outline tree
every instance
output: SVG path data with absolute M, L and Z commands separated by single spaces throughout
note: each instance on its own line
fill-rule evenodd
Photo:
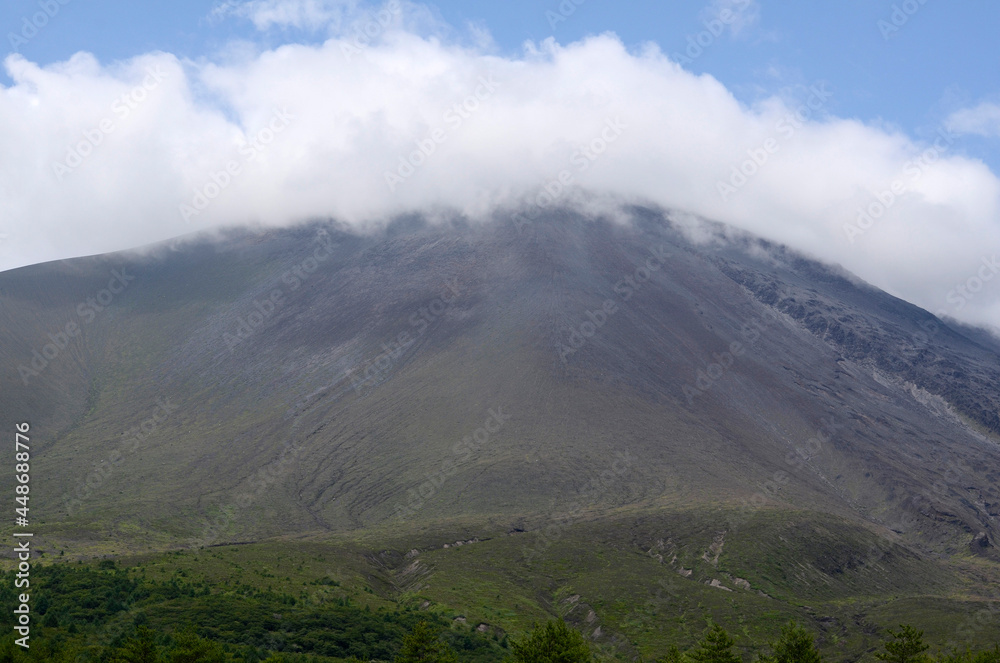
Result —
M 732 649 L 735 642 L 719 624 L 710 624 L 697 648 L 687 653 L 688 657 L 697 663 L 742 663 L 741 659 Z
M 174 646 L 166 659 L 171 663 L 224 663 L 225 659 L 224 649 L 219 644 L 198 636 L 193 629 L 188 629 L 174 635 Z
M 454 652 L 446 643 L 441 642 L 437 634 L 426 621 L 420 621 L 404 639 L 400 650 L 395 659 L 395 663 L 457 663 L 457 657 Z
M 938 660 L 942 663 L 1000 663 L 1000 645 L 996 645 L 992 650 L 973 651 L 967 648 L 962 651 L 954 649 L 939 656 Z
M 973 659 L 973 654 L 967 647 L 963 652 L 955 648 L 947 652 L 943 652 L 937 660 L 941 663 L 972 663 Z
M 21 647 L 15 644 L 15 636 L 11 635 L 0 640 L 0 663 L 18 663 L 29 660 L 27 655 Z
M 929 645 L 922 643 L 923 631 L 919 631 L 908 625 L 901 625 L 899 631 L 887 630 L 893 640 L 886 641 L 883 645 L 886 651 L 874 653 L 877 659 L 891 663 L 925 663 L 930 661 L 930 657 L 923 653 L 929 649 Z
M 822 663 L 822 658 L 816 647 L 813 635 L 804 628 L 791 622 L 782 628 L 781 637 L 777 642 L 772 644 L 773 654 L 769 656 L 762 656 L 761 660 L 770 663 Z
M 995 645 L 992 650 L 986 650 L 977 652 L 973 659 L 973 663 L 1000 663 L 1000 645 Z
M 110 660 L 115 663 L 159 663 L 160 659 L 159 651 L 155 641 L 155 633 L 146 626 L 140 626 L 134 635 L 127 640 L 111 654 Z
M 671 645 L 666 654 L 656 659 L 655 663 L 683 663 L 684 659 L 684 655 L 680 651 L 676 645 Z
M 544 626 L 537 628 L 521 640 L 511 641 L 511 649 L 513 653 L 513 660 L 517 663 L 588 663 L 592 659 L 589 645 L 580 633 L 570 628 L 561 620 L 550 620 Z

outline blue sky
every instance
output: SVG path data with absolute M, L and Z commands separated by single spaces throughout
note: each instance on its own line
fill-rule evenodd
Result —
M 1000 279 L 991 271 L 1000 240 L 1000 4 L 983 0 L 842 0 L 838 2 L 755 0 L 693 0 L 617 3 L 595 0 L 421 3 L 410 0 L 241 0 L 159 3 L 117 0 L 9 0 L 0 6 L 0 30 L 6 50 L 0 88 L 0 270 L 52 259 L 128 248 L 233 224 L 290 224 L 323 216 L 366 228 L 403 213 L 458 213 L 482 219 L 556 203 L 616 214 L 622 203 L 652 204 L 673 211 L 678 222 L 710 217 L 846 268 L 878 287 L 941 315 L 1000 328 Z
M 1000 24 L 1000 3 L 983 0 L 912 2 L 918 9 L 899 27 L 893 23 L 894 8 L 904 9 L 906 3 L 877 0 L 782 2 L 760 1 L 754 24 L 735 36 L 716 39 L 685 67 L 694 72 L 711 74 L 745 102 L 819 80 L 827 80 L 837 93 L 828 111 L 837 115 L 887 123 L 918 136 L 936 131 L 952 111 L 985 101 L 1000 102 L 1000 50 L 996 45 L 996 31 Z M 235 16 L 214 19 L 211 11 L 223 3 L 180 0 L 171 3 L 136 0 L 69 0 L 37 34 L 16 50 L 40 65 L 67 59 L 78 50 L 90 52 L 103 62 L 127 59 L 141 53 L 160 50 L 193 59 L 208 56 L 233 39 L 247 39 L 274 45 L 286 42 L 315 42 L 325 38 L 322 30 L 278 29 L 262 35 L 249 20 Z M 700 0 L 614 2 L 587 0 L 578 5 L 566 0 L 573 12 L 560 11 L 560 3 L 517 0 L 502 2 L 466 1 L 427 3 L 442 22 L 452 27 L 454 39 L 469 39 L 468 24 L 488 29 L 501 52 L 518 53 L 525 40 L 539 41 L 552 36 L 562 44 L 607 31 L 614 32 L 632 50 L 651 40 L 667 54 L 684 54 L 691 38 L 706 30 L 704 23 L 710 3 Z M 5 51 L 11 51 L 9 33 L 20 34 L 25 21 L 41 11 L 39 0 L 8 0 L 0 6 L 0 22 L 5 34 Z M 1000 171 L 1000 140 L 966 136 L 962 148 Z M 2 83 L 11 84 L 8 75 L 2 74 Z

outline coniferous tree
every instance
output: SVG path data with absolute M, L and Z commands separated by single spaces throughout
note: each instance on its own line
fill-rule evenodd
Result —
M 580 633 L 570 628 L 561 620 L 551 620 L 521 640 L 513 641 L 511 645 L 514 661 L 518 663 L 588 663 L 592 657 L 589 645 Z
M 989 649 L 978 651 L 973 651 L 968 648 L 963 650 L 953 649 L 939 656 L 938 660 L 941 663 L 1000 663 L 1000 645 L 995 645 L 993 649 Z
M 712 624 L 706 631 L 698 647 L 687 653 L 688 657 L 697 663 L 742 663 L 741 658 L 732 650 L 735 642 L 719 624 Z
M 110 660 L 114 663 L 159 663 L 161 659 L 155 640 L 155 633 L 145 625 L 137 628 L 136 634 L 128 639 L 110 655 Z
M 446 643 L 442 643 L 438 635 L 426 621 L 420 621 L 404 639 L 400 650 L 395 659 L 395 663 L 457 663 L 457 657 L 454 652 Z
M 761 656 L 761 661 L 769 663 L 822 663 L 822 658 L 815 644 L 814 636 L 808 631 L 794 622 L 789 622 L 782 630 L 780 639 L 772 645 L 773 654 L 769 656 Z
M 684 659 L 684 655 L 680 651 L 676 645 L 671 645 L 666 654 L 656 659 L 655 663 L 683 663 Z
M 1000 663 L 1000 644 L 996 645 L 995 644 L 993 649 L 984 650 L 976 653 L 972 660 L 975 663 Z
M 901 625 L 900 631 L 886 630 L 893 639 L 887 641 L 883 644 L 885 651 L 874 653 L 877 659 L 891 663 L 927 663 L 931 658 L 924 653 L 930 648 L 923 641 L 923 631 L 919 631 L 908 625 Z
M 958 650 L 956 647 L 951 650 L 943 653 L 939 656 L 938 661 L 941 663 L 972 663 L 973 659 L 973 653 L 967 648 L 964 650 Z
M 191 629 L 179 633 L 174 636 L 175 643 L 166 659 L 171 663 L 224 663 L 225 655 L 221 645 L 200 637 Z

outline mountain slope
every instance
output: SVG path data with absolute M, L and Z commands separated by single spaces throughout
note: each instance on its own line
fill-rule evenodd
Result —
M 362 237 L 328 224 L 231 235 L 153 250 L 149 255 L 118 254 L 39 265 L 0 274 L 3 426 L 30 419 L 33 431 L 33 517 L 49 540 L 135 548 L 208 544 L 290 533 L 400 531 L 468 522 L 511 531 L 546 527 L 556 517 L 722 505 L 748 517 L 761 507 L 825 512 L 928 552 L 996 556 L 997 445 L 998 349 L 852 278 L 779 247 L 705 223 L 697 243 L 657 211 L 631 208 L 627 225 L 561 210 L 520 229 L 503 217 L 486 226 L 429 226 L 414 218 Z

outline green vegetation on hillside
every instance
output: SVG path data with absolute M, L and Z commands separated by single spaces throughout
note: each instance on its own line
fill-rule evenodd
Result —
M 219 631 L 175 623 L 185 616 L 192 619 L 205 607 L 194 601 L 174 601 L 174 623 L 160 622 L 159 628 L 150 626 L 145 612 L 136 610 L 136 603 L 159 613 L 146 591 L 166 590 L 161 596 L 194 598 L 205 593 L 185 583 L 171 583 L 169 588 L 146 582 L 137 582 L 113 568 L 104 574 L 87 569 L 62 569 L 46 575 L 47 587 L 67 590 L 67 594 L 46 605 L 46 638 L 35 637 L 34 646 L 26 650 L 16 645 L 13 635 L 0 641 L 0 663 L 23 661 L 99 661 L 111 663 L 226 663 L 231 661 L 275 663 L 301 661 L 383 661 L 395 663 L 445 663 L 501 661 L 505 663 L 588 663 L 605 658 L 593 650 L 585 637 L 561 620 L 550 620 L 529 633 L 502 646 L 447 625 L 431 616 L 353 609 L 328 612 L 308 630 L 314 642 L 320 639 L 333 643 L 337 655 L 329 656 L 297 644 L 308 639 L 276 637 L 264 620 L 257 624 L 251 610 L 224 618 L 229 627 Z M 887 663 L 1000 663 L 1000 644 L 986 650 L 951 650 L 933 658 L 922 632 L 906 624 L 897 631 L 889 629 L 874 657 Z M 754 663 L 825 663 L 811 632 L 791 622 L 783 628 L 779 640 L 768 644 L 753 643 Z M 684 653 L 675 648 L 655 663 L 744 663 L 745 659 L 735 649 L 736 641 L 722 626 L 710 621 L 699 642 Z M 83 601 L 95 609 L 92 617 L 69 609 L 72 600 Z M 268 632 L 271 638 L 263 645 L 253 644 L 257 633 Z M 399 628 L 408 621 L 413 624 L 405 634 Z M 87 592 L 86 585 L 93 584 L 94 592 Z M 243 632 L 242 644 L 234 644 Z
M 37 601 L 28 652 L 14 645 L 14 635 L 4 640 L 0 661 L 16 660 L 37 661 L 260 661 L 279 651 L 290 661 L 393 660 L 404 648 L 406 636 L 418 626 L 461 655 L 461 660 L 488 663 L 501 660 L 505 651 L 499 640 L 478 632 L 471 627 L 453 626 L 442 615 L 408 608 L 374 609 L 346 597 L 328 597 L 324 593 L 306 597 L 256 588 L 247 584 L 231 589 L 212 588 L 205 581 L 189 581 L 180 574 L 167 580 L 148 579 L 144 568 L 121 569 L 108 559 L 95 567 L 69 564 L 37 566 L 32 573 L 32 589 Z M 13 571 L 0 580 L 0 599 L 5 606 L 15 603 Z
M 261 661 L 310 662 L 364 660 L 409 663 L 563 663 L 622 660 L 668 663 L 821 663 L 825 661 L 884 661 L 888 663 L 1000 663 L 1000 651 L 989 629 L 982 629 L 975 649 L 952 649 L 949 638 L 931 637 L 909 625 L 885 629 L 857 620 L 871 639 L 854 641 L 831 630 L 786 622 L 773 630 L 768 624 L 779 617 L 772 611 L 743 611 L 732 595 L 693 580 L 689 618 L 665 618 L 654 630 L 598 617 L 578 594 L 557 601 L 544 611 L 524 600 L 516 584 L 498 590 L 489 577 L 475 571 L 476 558 L 486 548 L 468 545 L 441 551 L 432 584 L 448 588 L 452 603 L 433 602 L 429 585 L 393 586 L 392 576 L 352 566 L 348 555 L 340 558 L 337 571 L 317 578 L 315 568 L 328 568 L 320 547 L 282 548 L 259 544 L 188 552 L 175 552 L 129 561 L 108 560 L 37 565 L 32 570 L 32 634 L 28 652 L 14 645 L 14 634 L 0 640 L 0 661 L 204 662 Z M 642 608 L 636 601 L 620 606 L 597 599 L 590 604 L 604 615 Z M 13 571 L 0 576 L 0 602 L 14 605 Z M 565 559 L 562 542 L 551 549 L 556 558 L 536 560 L 535 567 Z M 376 557 L 376 566 L 391 567 L 391 553 L 385 550 Z M 587 563 L 577 563 L 577 583 L 587 583 Z M 404 561 L 404 570 L 419 575 L 422 562 Z M 623 633 L 641 635 L 643 644 L 622 640 Z M 679 584 L 672 600 L 684 602 Z M 456 567 L 473 571 L 473 575 L 457 575 Z M 916 607 L 911 618 L 927 619 Z M 566 618 L 536 618 L 553 612 Z M 485 613 L 495 616 L 488 623 L 480 620 Z M 592 615 L 580 620 L 581 608 Z M 598 638 L 601 626 L 610 632 Z

